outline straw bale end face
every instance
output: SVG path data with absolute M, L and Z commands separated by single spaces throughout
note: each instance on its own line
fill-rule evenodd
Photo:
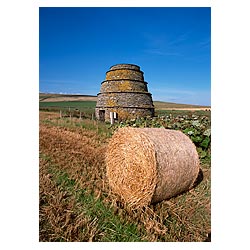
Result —
M 111 189 L 122 198 L 125 202 L 134 207 L 140 207 L 172 197 L 191 188 L 199 173 L 199 158 L 195 146 L 189 138 L 180 131 L 170 130 L 162 128 L 120 128 L 113 136 L 109 142 L 106 158 L 107 175 Z

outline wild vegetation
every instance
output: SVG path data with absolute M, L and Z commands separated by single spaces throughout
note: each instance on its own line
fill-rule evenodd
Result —
M 57 109 L 57 112 L 48 112 L 40 111 L 40 145 L 39 149 L 40 157 L 40 180 L 39 184 L 40 198 L 39 224 L 40 228 L 39 241 L 180 241 L 210 241 L 211 214 L 210 199 L 210 186 L 211 176 L 210 171 L 211 147 L 210 112 L 206 111 L 199 112 L 183 111 L 159 111 L 156 118 L 144 118 L 125 121 L 112 125 L 92 120 L 91 113 L 80 119 L 76 117 L 66 115 L 61 117 Z M 108 141 L 116 129 L 123 126 L 142 127 L 162 127 L 181 130 L 190 137 L 197 147 L 201 162 L 201 170 L 194 189 L 165 201 L 137 210 L 132 210 L 122 203 L 110 190 L 106 176 L 105 161 L 105 153 Z

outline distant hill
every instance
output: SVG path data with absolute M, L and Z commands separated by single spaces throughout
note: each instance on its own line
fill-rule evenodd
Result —
M 194 105 L 188 104 L 182 104 L 169 102 L 155 101 L 154 100 L 154 105 L 157 110 L 210 110 L 211 108 L 211 106 Z
M 39 102 L 50 102 L 79 101 L 97 101 L 97 96 L 92 95 L 64 94 L 57 94 L 43 93 L 39 93 Z M 210 110 L 211 106 L 194 105 L 186 104 L 173 103 L 171 102 L 153 101 L 154 105 L 157 110 Z
M 39 101 L 42 102 L 54 102 L 71 101 L 97 101 L 97 96 L 90 95 L 86 95 L 70 94 L 57 94 L 43 93 L 39 93 Z

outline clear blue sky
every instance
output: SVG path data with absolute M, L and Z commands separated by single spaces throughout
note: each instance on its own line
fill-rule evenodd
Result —
M 188 7 L 180 8 L 163 7 L 115 8 L 80 7 L 76 8 L 58 7 L 60 8 L 42 7 L 39 12 L 39 92 L 96 95 L 100 90 L 101 82 L 105 80 L 105 74 L 113 64 L 128 63 L 139 65 L 144 73 L 144 78 L 152 95 L 154 100 L 203 105 L 211 105 L 211 8 Z

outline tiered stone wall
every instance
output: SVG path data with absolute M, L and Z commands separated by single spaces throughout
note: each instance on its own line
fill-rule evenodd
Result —
M 118 64 L 113 66 L 112 66 L 108 72 L 106 72 L 106 79 L 102 83 L 101 90 L 98 96 L 98 100 L 96 106 L 96 115 L 97 119 L 104 119 L 104 117 L 107 122 L 110 118 L 109 112 L 117 112 L 119 120 L 125 119 L 146 116 L 154 116 L 154 107 L 151 94 L 148 91 L 147 84 L 144 80 L 143 72 L 141 71 L 139 66 L 130 64 Z
M 113 92 L 111 93 L 102 93 L 98 94 L 98 96 L 97 107 L 101 107 L 104 103 L 106 108 L 121 107 L 145 108 L 152 108 L 152 98 L 150 93 L 146 93 L 126 92 Z
M 137 80 L 144 81 L 143 72 L 135 70 L 125 69 L 117 69 L 115 70 L 111 70 L 106 73 L 106 80 L 115 80 L 122 79 Z
M 100 93 L 109 92 L 139 92 L 148 93 L 147 83 L 142 81 L 128 80 L 110 80 L 102 82 L 101 89 Z

